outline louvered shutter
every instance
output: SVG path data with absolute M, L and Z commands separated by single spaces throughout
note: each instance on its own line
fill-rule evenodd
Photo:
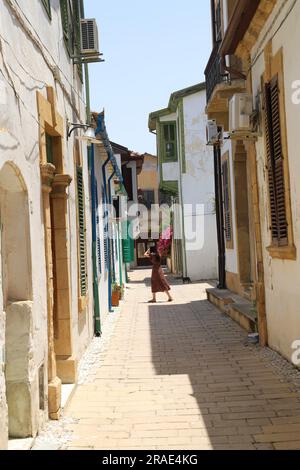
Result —
M 85 217 L 84 194 L 83 176 L 82 167 L 77 167 L 77 187 L 78 209 L 79 233 L 79 246 L 80 268 L 80 280 L 81 296 L 85 296 L 87 292 L 87 279 L 86 256 Z
M 103 217 L 104 237 L 104 254 L 105 270 L 108 271 L 109 267 L 109 252 L 108 241 L 109 243 L 108 236 L 108 213 L 107 209 L 105 193 L 104 188 L 102 190 L 103 211 Z
M 168 162 L 172 162 L 177 161 L 177 143 L 176 130 L 176 126 L 175 122 L 173 123 L 163 124 L 162 127 L 163 149 L 163 161 Z
M 78 0 L 73 0 L 73 16 L 74 14 L 73 20 L 73 24 L 74 34 L 73 32 L 74 40 L 74 47 L 76 55 L 80 56 L 81 54 L 81 10 L 80 5 Z M 81 81 L 83 81 L 83 71 L 82 64 L 78 64 L 77 69 L 78 69 L 78 73 Z
M 69 39 L 69 17 L 68 4 L 68 0 L 60 0 L 61 12 L 62 26 L 63 28 L 64 38 L 68 43 Z
M 123 261 L 126 263 L 131 263 L 132 261 L 131 248 L 131 244 L 129 234 L 129 222 L 122 222 L 123 242 L 122 246 L 123 250 Z
M 96 226 L 97 246 L 97 257 L 98 271 L 100 275 L 102 272 L 102 266 L 101 247 L 100 230 L 100 226 L 99 207 L 98 190 L 98 186 L 96 185 L 95 197 L 96 201 Z
M 284 173 L 282 144 L 280 114 L 279 94 L 278 81 L 278 77 L 276 76 L 265 87 L 265 124 L 266 142 L 267 164 L 268 171 L 269 193 L 271 220 L 271 228 L 273 244 L 280 246 L 286 246 L 288 243 L 288 230 L 286 209 Z
M 229 243 L 232 239 L 232 223 L 231 219 L 230 200 L 229 176 L 229 169 L 228 160 L 224 161 L 222 166 L 223 172 L 223 186 L 224 208 L 225 230 L 226 239 Z

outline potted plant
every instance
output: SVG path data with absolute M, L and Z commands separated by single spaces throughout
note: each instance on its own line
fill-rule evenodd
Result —
M 117 307 L 119 306 L 120 296 L 120 287 L 117 283 L 113 283 L 112 286 L 112 292 L 111 296 L 112 304 L 113 307 Z

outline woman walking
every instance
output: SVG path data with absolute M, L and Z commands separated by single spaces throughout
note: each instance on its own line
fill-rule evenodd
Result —
M 163 270 L 161 266 L 161 256 L 155 251 L 151 253 L 150 248 L 145 254 L 146 257 L 150 259 L 153 265 L 152 271 L 151 282 L 152 294 L 153 296 L 149 303 L 156 303 L 156 293 L 162 292 L 166 294 L 169 302 L 174 301 L 170 294 L 171 288 L 166 279 Z

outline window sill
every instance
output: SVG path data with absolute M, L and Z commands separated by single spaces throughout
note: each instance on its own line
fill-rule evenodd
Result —
M 272 258 L 276 259 L 289 260 L 294 260 L 294 262 L 297 258 L 297 250 L 295 246 L 294 245 L 290 245 L 282 247 L 274 246 L 276 245 L 272 245 L 266 248 Z
M 78 302 L 78 309 L 79 313 L 83 313 L 88 305 L 88 295 L 87 295 L 83 297 L 79 297 Z

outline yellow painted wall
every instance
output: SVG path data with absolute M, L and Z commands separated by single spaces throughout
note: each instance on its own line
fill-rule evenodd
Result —
M 158 161 L 157 157 L 146 153 L 144 160 L 143 168 L 141 172 L 138 176 L 138 189 L 145 190 L 155 190 L 155 200 L 157 204 L 159 201 L 159 182 L 158 165 Z

